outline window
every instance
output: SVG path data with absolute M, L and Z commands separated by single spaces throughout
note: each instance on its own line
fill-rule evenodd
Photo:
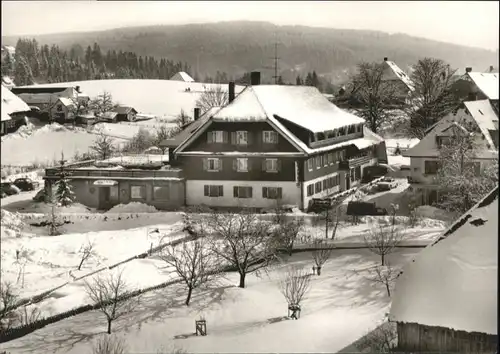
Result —
M 425 168 L 425 174 L 433 175 L 437 174 L 437 171 L 439 167 L 439 162 L 437 161 L 426 161 L 424 162 Z
M 307 196 L 310 196 L 314 194 L 314 184 L 309 184 L 307 187 Z
M 239 172 L 248 172 L 248 158 L 238 158 L 234 160 L 234 166 L 236 171 Z
M 358 125 L 358 132 L 362 132 L 363 130 L 363 125 Z
M 322 181 L 323 187 L 322 186 L 323 190 L 325 190 L 329 189 L 328 183 L 328 179 L 326 179 Z
M 321 182 L 316 182 L 315 185 L 315 193 L 319 193 L 323 190 L 321 189 L 322 185 Z
M 263 131 L 263 142 L 267 144 L 276 144 L 278 141 L 278 136 L 277 132 L 273 131 Z
M 140 199 L 142 200 L 146 199 L 146 187 L 144 186 L 137 186 L 131 185 L 130 190 L 130 195 L 131 199 Z
M 282 188 L 280 187 L 263 187 L 262 190 L 262 196 L 263 198 L 272 199 L 281 199 L 282 197 Z
M 449 145 L 451 141 L 450 137 L 444 136 L 440 136 L 442 137 L 436 137 L 436 141 L 438 148 L 440 148 L 444 145 Z
M 323 164 L 325 167 L 328 166 L 328 158 L 327 156 L 329 155 L 325 154 L 322 156 L 323 162 Z
M 207 133 L 207 142 L 210 143 L 227 143 L 228 137 L 228 133 L 224 131 L 212 131 Z
M 234 186 L 233 189 L 233 196 L 236 198 L 252 198 L 252 187 L 240 186 Z
M 211 197 L 223 197 L 223 186 L 221 185 L 204 185 L 204 196 Z
M 267 172 L 278 172 L 279 168 L 278 159 L 272 158 L 274 159 L 265 159 L 264 162 L 264 170 Z
M 153 186 L 153 200 L 169 200 L 170 193 L 169 192 L 169 186 L 167 185 L 163 185 L 165 186 Z
M 315 160 L 316 168 L 319 169 L 321 168 L 321 155 L 319 155 L 315 157 Z
M 333 153 L 328 153 L 328 162 L 331 166 L 334 162 L 334 157 Z
M 206 158 L 208 159 L 204 159 L 204 170 L 212 172 L 216 172 L 222 170 L 222 162 L 220 159 L 216 158 Z
M 248 132 L 246 131 L 237 131 L 236 134 L 236 144 L 239 145 L 248 145 Z
M 348 134 L 356 133 L 355 132 L 355 127 L 354 125 L 350 125 L 348 128 Z
M 313 158 L 309 158 L 307 161 L 308 170 L 311 171 L 313 170 Z

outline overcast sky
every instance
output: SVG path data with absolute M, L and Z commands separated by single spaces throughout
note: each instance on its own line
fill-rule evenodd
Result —
M 224 2 L 208 1 L 204 2 L 112 1 L 107 2 L 85 1 L 2 1 L 2 35 L 21 35 L 100 30 L 120 27 L 162 24 L 178 24 L 242 20 L 268 21 L 280 25 L 299 25 L 353 29 L 368 29 L 394 33 L 398 32 L 443 41 L 495 50 L 499 48 L 499 1 L 429 1 L 415 2 L 411 1 L 327 2 L 300 1 L 280 2 Z

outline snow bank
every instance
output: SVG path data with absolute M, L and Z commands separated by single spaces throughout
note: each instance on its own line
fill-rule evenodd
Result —
M 415 212 L 418 217 L 425 218 L 435 219 L 445 221 L 449 221 L 452 216 L 447 212 L 446 211 L 432 206 L 424 205 L 425 206 L 420 206 L 416 208 Z
M 15 213 L 9 212 L 1 208 L 1 228 L 0 226 L 1 234 L 1 239 L 4 240 L 8 238 L 14 238 L 20 236 L 20 232 L 24 224 L 21 217 L 19 213 Z
M 121 204 L 117 205 L 106 212 L 108 213 L 151 213 L 158 212 L 158 211 L 155 207 L 141 203 L 137 202 L 130 202 L 132 203 L 125 204 Z
M 73 203 L 72 205 L 64 207 L 62 206 L 56 206 L 56 212 L 60 214 L 73 213 L 92 213 L 91 209 L 79 203 Z M 37 213 L 46 214 L 51 212 L 52 208 L 51 204 L 40 202 L 42 203 L 35 203 L 23 209 L 23 213 Z

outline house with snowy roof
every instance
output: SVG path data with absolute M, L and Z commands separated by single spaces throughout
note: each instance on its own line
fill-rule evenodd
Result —
M 390 82 L 394 84 L 395 88 L 395 95 L 397 100 L 406 100 L 411 93 L 415 90 L 415 86 L 409 75 L 404 71 L 394 62 L 385 57 L 383 63 L 385 68 L 384 69 L 382 80 Z
M 26 115 L 30 110 L 29 106 L 20 98 L 18 97 L 2 84 L 1 89 L 1 135 L 5 134 L 16 129 L 21 125 L 25 124 L 26 120 L 25 119 Z
M 498 276 L 498 186 L 477 204 L 464 214 L 433 243 L 416 255 L 415 259 L 404 267 L 396 282 L 389 316 L 389 320 L 397 323 L 398 351 L 405 352 L 466 353 L 496 353 L 498 348 L 498 310 L 497 306 Z
M 190 82 L 194 82 L 194 80 L 190 75 L 185 72 L 182 71 L 177 73 L 170 78 L 170 80 L 177 81 Z
M 62 84 L 58 86 L 46 86 L 42 85 L 24 86 L 19 86 L 12 88 L 12 92 L 19 96 L 24 101 L 29 105 L 38 107 L 43 111 L 51 109 L 59 98 L 65 98 L 71 100 L 78 100 L 79 87 L 70 86 Z
M 498 119 L 498 110 L 488 99 L 475 101 L 464 102 L 461 108 L 454 112 L 450 113 L 428 129 L 425 136 L 413 147 L 403 152 L 403 156 L 410 158 L 410 172 L 409 181 L 416 194 L 420 196 L 420 203 L 425 204 L 433 204 L 438 198 L 438 186 L 435 179 L 438 172 L 439 165 L 440 147 L 449 142 L 456 136 L 462 134 L 474 134 L 474 160 L 478 173 L 494 159 L 498 159 L 499 134 Z
M 453 84 L 451 88 L 458 99 L 470 101 L 488 99 L 498 106 L 499 92 L 499 76 L 498 72 L 493 72 L 494 68 L 490 66 L 491 72 L 474 72 L 471 67 L 467 67 L 464 74 L 457 79 Z
M 282 203 L 307 209 L 313 198 L 325 197 L 352 188 L 360 183 L 365 168 L 387 159 L 384 140 L 366 128 L 364 120 L 339 108 L 330 102 L 315 87 L 268 85 L 260 85 L 260 72 L 253 72 L 251 76 L 251 86 L 247 86 L 238 96 L 234 96 L 234 83 L 229 84 L 229 104 L 197 119 L 177 136 L 161 144 L 173 150 L 170 163 L 183 169 L 186 186 L 186 205 L 206 205 L 216 207 L 239 207 L 268 208 L 276 205 L 276 199 L 281 199 Z

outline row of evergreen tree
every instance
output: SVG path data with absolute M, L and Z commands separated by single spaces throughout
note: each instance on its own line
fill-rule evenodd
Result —
M 159 59 L 149 56 L 142 57 L 133 52 L 109 50 L 103 54 L 98 44 L 94 43 L 93 47 L 89 46 L 85 50 L 79 45 L 73 45 L 69 51 L 63 50 L 58 46 L 41 45 L 34 39 L 19 39 L 16 45 L 14 57 L 9 54 L 2 60 L 1 75 L 13 77 L 15 85 L 30 85 L 34 83 L 59 82 L 106 79 L 169 79 L 176 73 L 180 71 L 190 72 L 190 66 L 184 62 L 177 62 L 164 58 Z

